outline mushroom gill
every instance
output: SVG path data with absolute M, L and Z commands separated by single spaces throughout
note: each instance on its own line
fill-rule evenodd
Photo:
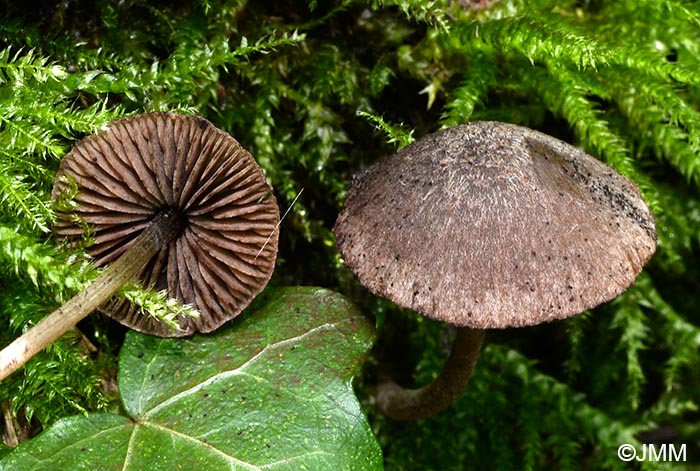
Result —
M 114 301 L 103 310 L 123 324 L 140 331 L 166 336 L 212 331 L 242 311 L 267 283 L 274 267 L 277 247 L 279 212 L 275 199 L 261 169 L 250 154 L 232 137 L 201 117 L 162 113 L 151 113 L 118 120 L 109 124 L 107 129 L 80 141 L 63 160 L 58 171 L 52 196 L 54 200 L 77 184 L 73 207 L 70 211 L 59 211 L 54 233 L 57 240 L 75 243 L 82 240 L 84 227 L 90 228 L 93 243 L 88 249 L 98 267 L 111 262 L 128 249 L 143 229 L 160 213 L 170 212 L 177 218 L 180 229 L 175 238 L 163 247 L 142 268 L 137 277 L 144 285 L 166 290 L 174 297 L 197 308 L 202 315 L 197 318 L 180 318 L 181 330 L 173 333 L 151 316 L 144 316 L 127 301 Z
M 149 113 L 115 121 L 99 132 L 80 141 L 64 158 L 58 171 L 52 196 L 57 203 L 58 220 L 54 229 L 56 238 L 69 244 L 82 244 L 86 238 L 92 242 L 89 251 L 98 265 L 109 264 L 91 284 L 0 352 L 0 381 L 94 310 L 101 307 L 109 315 L 135 330 L 162 336 L 183 336 L 198 332 L 210 332 L 238 315 L 266 285 L 274 268 L 277 251 L 279 212 L 275 199 L 261 169 L 247 151 L 232 137 L 201 117 L 162 113 Z M 197 318 L 179 316 L 180 329 L 174 331 L 149 316 L 140 313 L 126 301 L 108 301 L 121 286 L 131 280 L 160 289 L 167 288 L 170 295 L 196 307 L 202 315 Z

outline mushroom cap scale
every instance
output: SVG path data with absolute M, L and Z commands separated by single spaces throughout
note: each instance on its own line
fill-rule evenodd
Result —
M 277 252 L 279 212 L 275 199 L 261 169 L 250 154 L 232 137 L 201 117 L 162 113 L 148 113 L 113 121 L 103 130 L 80 141 L 64 158 L 57 174 L 52 196 L 54 200 L 77 185 L 71 211 L 59 211 L 54 233 L 57 239 L 74 243 L 83 238 L 84 227 L 89 227 L 94 243 L 87 249 L 98 266 L 108 263 L 123 253 L 156 215 L 164 211 L 174 211 L 181 220 L 182 233 L 147 263 L 140 275 L 142 282 L 157 289 L 167 289 L 170 295 L 196 307 L 202 315 L 198 318 L 179 318 L 181 331 L 172 332 L 156 320 L 139 312 L 126 301 L 116 301 L 105 307 L 104 312 L 122 323 L 139 331 L 165 336 L 183 336 L 196 332 L 210 332 L 240 313 L 265 286 L 273 271 Z
M 629 287 L 656 249 L 656 232 L 652 215 L 634 184 L 606 165 L 573 146 L 528 128 L 498 122 L 476 122 L 443 130 L 422 138 L 376 165 L 351 185 L 345 207 L 334 226 L 338 249 L 349 267 L 370 291 L 427 316 L 461 326 L 476 328 L 500 328 L 533 325 L 572 316 L 613 298 Z

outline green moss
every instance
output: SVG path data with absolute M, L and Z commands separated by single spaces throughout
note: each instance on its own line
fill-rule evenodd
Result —
M 0 341 L 5 343 L 53 308 L 90 276 L 87 266 L 68 264 L 70 254 L 52 244 L 49 233 L 54 216 L 49 194 L 58 162 L 76 140 L 118 117 L 143 111 L 164 110 L 200 113 L 233 135 L 262 163 L 284 212 L 302 192 L 282 223 L 279 261 L 273 284 L 319 284 L 345 292 L 382 318 L 381 337 L 372 363 L 410 381 L 415 367 L 422 382 L 435 375 L 445 354 L 439 326 L 399 312 L 360 289 L 337 255 L 331 229 L 352 175 L 414 137 L 470 120 L 493 119 L 528 125 L 585 148 L 639 184 L 657 219 L 660 246 L 647 271 L 627 294 L 588 315 L 552 326 L 492 334 L 468 393 L 446 414 L 430 421 L 402 425 L 387 423 L 367 406 L 385 450 L 387 469 L 626 469 L 615 455 L 622 440 L 641 440 L 665 430 L 673 443 L 687 443 L 689 462 L 700 459 L 698 419 L 700 318 L 697 310 L 700 273 L 692 261 L 698 259 L 700 162 L 699 9 L 693 2 L 655 1 L 578 2 L 499 0 L 482 10 L 469 9 L 470 2 L 431 1 L 253 2 L 213 0 L 167 2 L 88 0 L 42 1 L 30 9 L 8 0 L 0 0 L 0 129 Z M 11 399 L 14 413 L 32 417 L 31 433 L 71 412 L 119 407 L 108 386 L 123 330 L 96 316 L 79 327 L 98 349 L 87 356 L 74 337 L 63 339 L 28 365 L 25 374 L 0 384 L 0 399 Z M 392 353 L 395 341 L 413 349 L 411 355 Z

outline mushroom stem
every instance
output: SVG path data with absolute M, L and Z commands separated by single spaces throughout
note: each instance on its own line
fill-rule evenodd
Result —
M 394 382 L 388 382 L 379 385 L 375 396 L 379 409 L 387 416 L 396 420 L 408 420 L 428 418 L 442 411 L 451 405 L 461 393 L 471 377 L 472 373 L 477 362 L 485 331 L 481 329 L 474 329 L 466 327 L 460 327 L 449 355 L 442 370 L 432 383 L 419 389 L 405 389 Z
M 105 269 L 100 274 L 91 284 L 6 347 L 0 353 L 0 380 L 4 379 L 24 364 L 37 353 L 42 350 L 109 299 L 125 283 L 137 276 L 147 262 L 162 248 L 177 236 L 182 230 L 180 218 L 175 210 L 164 210 L 155 217 L 122 255 Z

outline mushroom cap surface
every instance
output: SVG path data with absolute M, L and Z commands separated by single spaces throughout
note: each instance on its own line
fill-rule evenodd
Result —
M 338 248 L 347 265 L 370 291 L 422 314 L 460 326 L 485 329 L 534 325 L 575 315 L 611 299 L 627 289 L 656 250 L 656 231 L 653 218 L 636 185 L 608 166 L 567 143 L 528 128 L 497 122 L 474 122 L 430 134 L 375 165 L 352 184 L 345 205 L 334 227 Z
M 139 277 L 144 285 L 168 290 L 169 295 L 195 307 L 202 314 L 197 318 L 179 318 L 180 331 L 173 332 L 152 317 L 141 313 L 127 301 L 114 301 L 103 309 L 111 317 L 138 331 L 164 336 L 183 336 L 198 332 L 210 332 L 239 314 L 266 285 L 273 271 L 277 253 L 279 210 L 276 201 L 261 169 L 250 154 L 231 136 L 201 117 L 164 113 L 147 113 L 110 122 L 104 129 L 79 141 L 62 161 L 56 176 L 52 199 L 68 198 L 71 211 L 59 210 L 53 233 L 57 239 L 77 243 L 84 239 L 86 227 L 95 242 L 86 249 L 100 267 L 121 255 L 159 211 L 175 210 L 181 220 L 183 231 L 146 265 Z

